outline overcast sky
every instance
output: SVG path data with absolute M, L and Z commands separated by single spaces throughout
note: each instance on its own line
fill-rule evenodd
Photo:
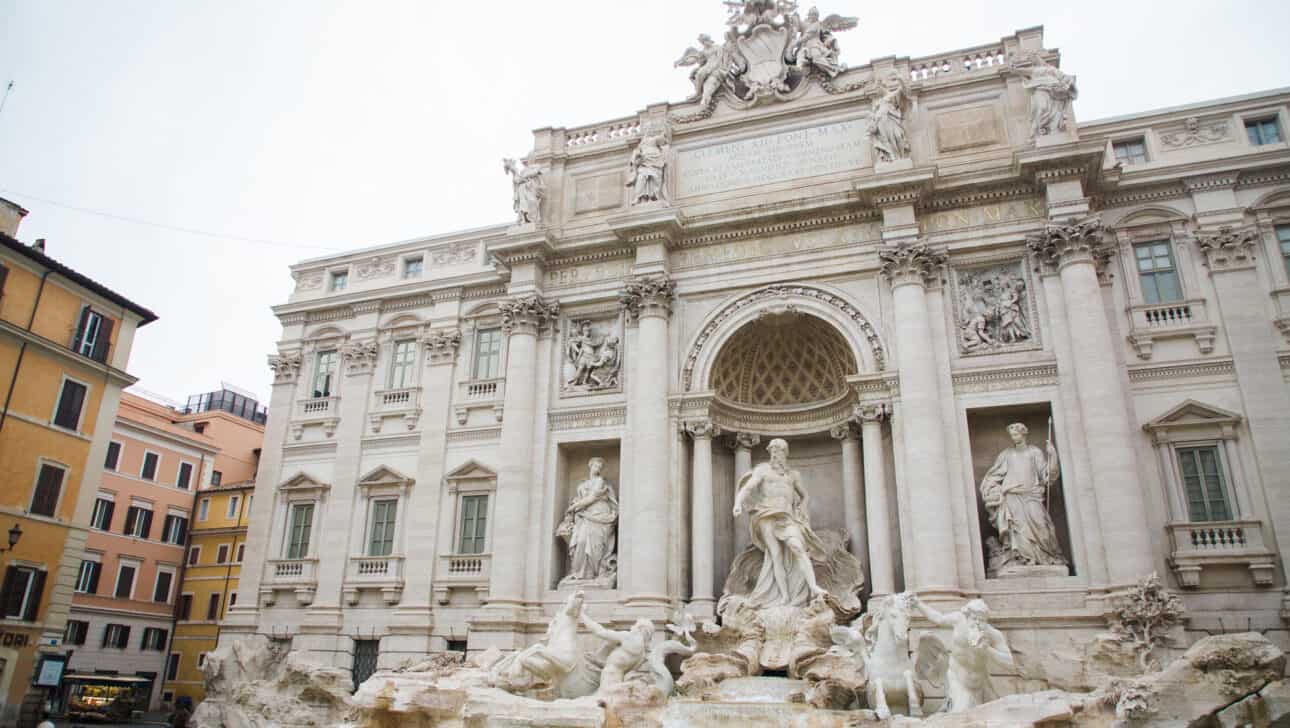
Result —
M 15 86 L 0 116 L 0 195 L 30 209 L 18 237 L 48 239 L 48 253 L 157 312 L 161 319 L 138 333 L 129 369 L 147 389 L 181 400 L 229 381 L 267 397 L 270 378 L 265 359 L 281 331 L 268 307 L 285 301 L 291 288 L 287 265 L 303 258 L 509 220 L 510 190 L 499 159 L 526 153 L 534 127 L 578 125 L 635 113 L 651 102 L 683 99 L 691 90 L 686 71 L 671 64 L 701 31 L 717 36 L 726 13 L 719 0 L 576 0 L 463 3 L 381 0 L 155 0 L 151 2 L 0 0 L 0 90 L 11 79 Z M 1290 85 L 1290 1 L 1263 1 L 901 2 L 820 1 L 822 12 L 859 16 L 860 27 L 841 36 L 843 61 L 855 66 L 886 55 L 920 56 L 991 42 L 1018 29 L 1044 24 L 1047 47 L 1061 49 L 1063 69 L 1079 77 L 1076 119 L 1088 120 Z M 220 235 L 209 237 L 87 213 L 82 209 Z

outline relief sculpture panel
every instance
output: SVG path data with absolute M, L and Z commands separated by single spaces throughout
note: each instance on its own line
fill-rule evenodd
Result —
M 1035 348 L 1039 346 L 1036 324 L 1037 318 L 1023 261 L 1019 260 L 966 268 L 955 268 L 953 278 L 958 352 L 965 356 Z
M 565 396 L 621 391 L 622 344 L 623 338 L 620 317 L 615 316 L 599 319 L 567 319 L 562 352 L 563 362 L 560 392 Z

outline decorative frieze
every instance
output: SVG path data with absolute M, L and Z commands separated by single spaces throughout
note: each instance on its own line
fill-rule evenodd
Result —
M 277 355 L 268 356 L 268 364 L 274 374 L 274 384 L 286 384 L 293 383 L 297 380 L 302 363 L 302 356 L 300 352 L 283 352 Z
M 559 302 L 548 300 L 537 294 L 526 294 L 499 302 L 498 307 L 502 316 L 502 327 L 506 334 L 521 333 L 535 334 L 557 320 L 559 313 Z
M 1135 384 L 1160 380 L 1185 379 L 1205 377 L 1232 377 L 1235 373 L 1233 361 L 1229 358 L 1215 361 L 1199 361 L 1153 366 L 1141 366 L 1129 368 L 1128 372 L 1129 382 Z
M 371 374 L 374 368 L 379 352 L 379 345 L 375 340 L 348 344 L 341 349 L 341 354 L 347 375 L 351 376 Z
M 631 319 L 636 320 L 644 316 L 660 316 L 665 318 L 670 316 L 672 300 L 675 296 L 675 283 L 665 274 L 634 278 L 625 282 L 624 289 L 619 298 L 620 304 Z
M 1041 364 L 1001 368 L 993 367 L 957 371 L 952 374 L 952 384 L 955 394 L 962 394 L 1012 390 L 1056 385 L 1058 380 L 1058 369 L 1056 364 Z
M 452 330 L 432 331 L 423 339 L 426 350 L 428 364 L 437 364 L 450 363 L 455 360 L 456 354 L 462 340 L 462 333 L 458 330 Z
M 878 252 L 882 275 L 887 278 L 893 288 L 909 284 L 926 285 L 938 280 L 948 258 L 947 254 L 933 248 L 922 242 L 880 248 Z
M 622 406 L 574 409 L 570 410 L 558 410 L 550 412 L 548 416 L 549 429 L 553 431 L 560 431 L 584 429 L 592 429 L 623 426 L 626 422 L 626 408 Z
M 1163 146 L 1169 148 L 1183 148 L 1228 140 L 1228 122 L 1224 120 L 1209 120 L 1203 123 L 1195 116 L 1184 119 L 1182 127 L 1160 133 L 1160 139 Z
M 374 256 L 358 263 L 355 267 L 356 278 L 360 280 L 368 280 L 387 277 L 393 275 L 396 270 L 396 256 Z
M 1254 267 L 1254 254 L 1259 236 L 1258 228 L 1251 226 L 1239 228 L 1224 226 L 1215 231 L 1197 231 L 1194 235 L 1197 244 L 1204 255 L 1206 264 L 1212 272 L 1217 272 L 1250 268 Z
M 449 431 L 445 436 L 448 443 L 466 443 L 487 442 L 500 439 L 501 430 L 501 426 L 492 426 L 486 427 Z
M 446 266 L 466 264 L 476 261 L 478 245 L 474 243 L 460 243 L 435 249 L 430 252 L 432 262 L 438 266 Z
M 564 396 L 618 392 L 622 390 L 623 334 L 620 315 L 566 319 L 562 350 L 563 361 L 560 391 Z
M 293 272 L 293 277 L 296 282 L 296 292 L 302 292 L 312 291 L 322 288 L 324 280 L 322 271 L 312 271 L 310 272 Z
M 1110 257 L 1114 252 L 1114 247 L 1104 241 L 1101 217 L 1095 215 L 1079 219 L 1059 222 L 1049 221 L 1043 230 L 1026 236 L 1027 246 L 1040 263 L 1054 270 L 1070 263 L 1087 261 L 1094 264 L 1100 271 L 1104 270 Z

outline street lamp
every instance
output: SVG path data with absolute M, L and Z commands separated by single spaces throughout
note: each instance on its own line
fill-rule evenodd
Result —
M 0 553 L 7 551 L 12 551 L 16 546 L 23 534 L 20 524 L 16 523 L 8 532 L 8 549 L 0 549 Z

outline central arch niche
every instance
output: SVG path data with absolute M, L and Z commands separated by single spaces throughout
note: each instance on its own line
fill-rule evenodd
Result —
M 761 409 L 782 407 L 797 408 L 831 402 L 846 394 L 848 389 L 846 377 L 857 373 L 856 361 L 847 342 L 832 325 L 813 316 L 794 312 L 765 314 L 741 327 L 720 349 L 713 368 L 712 388 L 720 398 L 731 404 Z

